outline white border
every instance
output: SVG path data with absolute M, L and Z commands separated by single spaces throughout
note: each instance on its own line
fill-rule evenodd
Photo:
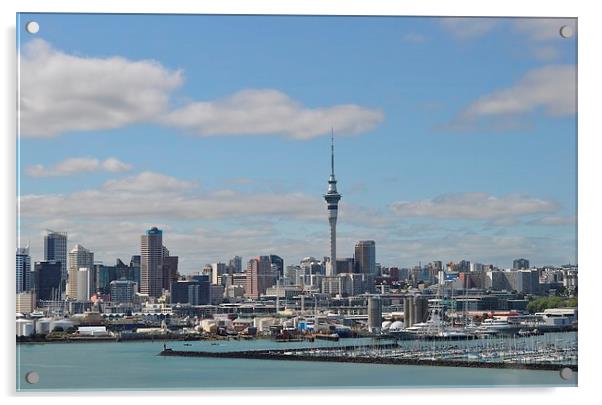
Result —
M 283 402 L 293 404 L 320 401 L 341 403 L 435 401 L 447 404 L 473 402 L 492 404 L 524 403 L 575 403 L 601 396 L 597 391 L 600 356 L 600 315 L 596 313 L 598 292 L 596 272 L 602 271 L 598 268 L 595 253 L 599 248 L 598 234 L 602 228 L 598 211 L 602 205 L 600 194 L 600 138 L 602 134 L 598 120 L 600 105 L 600 89 L 598 76 L 602 69 L 600 58 L 601 20 L 592 2 L 574 0 L 535 2 L 508 0 L 503 1 L 443 0 L 438 1 L 418 0 L 313 0 L 213 1 L 163 0 L 127 1 L 119 0 L 55 0 L 51 2 L 40 0 L 2 0 L 0 4 L 0 19 L 2 23 L 2 96 L 0 100 L 0 111 L 3 127 L 2 185 L 3 229 L 0 242 L 3 260 L 1 269 L 5 277 L 2 312 L 7 317 L 4 321 L 3 346 L 6 351 L 2 370 L 5 396 L 14 396 L 15 387 L 13 321 L 14 305 L 12 284 L 15 244 L 15 115 L 16 71 L 15 48 L 15 12 L 24 12 L 205 13 L 240 14 L 416 15 L 513 16 L 550 16 L 579 17 L 579 255 L 581 272 L 580 287 L 580 353 L 579 388 L 547 389 L 464 389 L 329 391 L 283 391 L 261 392 L 256 391 L 177 393 L 97 393 L 111 397 L 96 399 L 102 401 L 121 400 L 131 402 L 136 397 L 143 397 L 146 404 L 163 403 L 167 401 L 190 401 L 182 397 L 191 396 L 196 402 L 205 400 L 252 403 Z M 20 399 L 27 403 L 62 403 L 66 400 L 55 393 L 43 398 L 33 394 Z M 88 392 L 68 396 L 91 396 Z

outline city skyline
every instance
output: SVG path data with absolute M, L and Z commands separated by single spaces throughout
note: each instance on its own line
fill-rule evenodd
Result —
M 49 66 L 44 75 L 29 74 L 20 91 L 24 97 L 34 84 L 40 93 L 23 107 L 20 144 L 21 247 L 31 242 L 32 261 L 39 261 L 45 227 L 69 233 L 68 248 L 81 243 L 106 264 L 138 254 L 140 234 L 154 225 L 165 231 L 165 243 L 179 260 L 182 274 L 201 270 L 203 265 L 239 255 L 246 259 L 259 255 L 278 254 L 291 264 L 306 256 L 328 257 L 329 231 L 322 198 L 328 170 L 328 141 L 332 127 L 337 137 L 337 171 L 342 199 L 338 210 L 338 258 L 351 257 L 357 240 L 376 240 L 378 263 L 407 267 L 434 260 L 467 260 L 509 267 L 515 258 L 528 257 L 533 265 L 576 263 L 576 141 L 574 101 L 566 92 L 574 91 L 575 41 L 560 38 L 555 27 L 573 20 L 499 19 L 238 17 L 239 25 L 223 26 L 219 17 L 206 15 L 198 26 L 182 26 L 167 18 L 156 22 L 163 27 L 136 46 L 98 38 L 100 24 L 75 37 L 69 31 L 98 17 L 80 15 L 74 28 L 68 15 L 35 15 L 42 27 L 65 26 L 31 38 L 22 33 L 21 64 L 24 73 L 42 64 Z M 55 91 L 47 80 L 59 80 L 65 71 L 83 78 L 112 73 L 116 68 L 131 72 L 125 83 L 110 82 L 89 90 L 124 108 L 119 114 L 103 99 L 90 105 L 95 117 L 77 111 L 78 94 L 70 93 L 70 117 L 62 117 L 60 107 L 43 112 Z M 127 16 L 132 23 L 120 24 L 121 16 L 110 16 L 108 37 L 129 35 L 143 24 L 141 17 Z M 187 40 L 201 51 L 192 54 L 176 45 Z M 218 40 L 209 44 L 202 33 L 211 31 Z M 520 98 L 521 104 L 507 106 L 508 97 Z M 371 29 L 374 43 L 361 35 Z M 241 108 L 250 115 L 240 119 Z M 100 72 L 89 70 L 92 61 Z M 316 58 L 325 64 L 314 67 Z M 159 33 L 167 38 L 153 40 Z

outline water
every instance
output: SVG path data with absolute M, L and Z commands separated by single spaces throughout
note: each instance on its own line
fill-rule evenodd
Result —
M 366 364 L 330 363 L 289 361 L 172 357 L 164 357 L 156 355 L 162 350 L 164 341 L 148 342 L 39 344 L 17 345 L 17 389 L 25 391 L 137 390 L 218 389 L 247 388 L 313 388 L 335 387 L 352 388 L 415 387 L 436 386 L 440 387 L 461 386 L 577 386 L 577 372 L 567 381 L 561 379 L 557 371 L 512 370 Z M 279 343 L 263 340 L 248 341 L 194 342 L 167 342 L 168 347 L 178 350 L 226 351 L 277 348 L 321 347 L 371 343 L 371 339 L 343 339 L 338 342 L 303 342 Z M 29 371 L 36 371 L 40 377 L 39 383 L 30 386 L 25 380 L 25 374 Z

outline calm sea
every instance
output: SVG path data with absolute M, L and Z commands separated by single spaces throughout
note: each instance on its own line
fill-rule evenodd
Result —
M 306 362 L 292 361 L 169 357 L 157 356 L 164 346 L 162 341 L 150 342 L 31 344 L 17 345 L 17 391 L 141 390 L 285 388 L 340 387 L 352 388 L 415 387 L 436 386 L 440 387 L 519 386 L 577 386 L 577 372 L 567 381 L 561 379 L 558 372 L 548 371 L 485 369 L 414 366 Z M 223 351 L 256 349 L 330 346 L 371 343 L 368 339 L 343 339 L 339 342 L 291 343 L 278 343 L 264 340 L 217 342 L 188 342 L 192 346 L 184 346 L 184 342 L 167 342 L 168 347 L 184 350 L 204 350 Z M 25 374 L 30 371 L 39 373 L 39 382 L 33 386 L 25 381 Z

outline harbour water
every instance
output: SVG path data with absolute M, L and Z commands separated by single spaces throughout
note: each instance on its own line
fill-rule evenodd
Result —
M 157 356 L 165 344 L 175 350 L 225 351 L 298 348 L 305 347 L 331 347 L 339 345 L 370 344 L 371 339 L 342 339 L 338 342 L 301 342 L 279 343 L 266 340 L 238 341 L 151 342 L 147 341 L 98 343 L 32 344 L 17 345 L 17 391 L 139 390 L 267 389 L 292 389 L 338 387 L 343 388 L 435 387 L 528 386 L 577 386 L 577 372 L 569 380 L 563 380 L 557 371 L 494 369 L 367 364 L 329 363 L 294 361 L 172 357 Z M 25 376 L 30 370 L 39 374 L 39 383 L 31 385 L 26 382 Z M 576 334 L 559 334 L 561 339 L 576 339 Z

